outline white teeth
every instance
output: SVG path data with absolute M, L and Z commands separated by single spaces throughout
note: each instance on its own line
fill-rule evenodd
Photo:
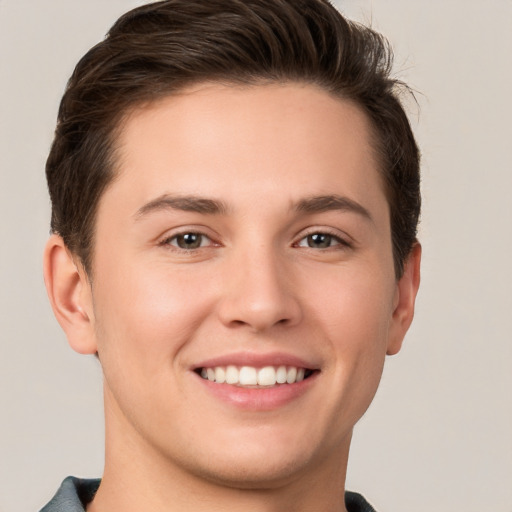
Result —
M 264 386 L 272 386 L 276 384 L 276 373 L 275 369 L 271 366 L 266 367 L 262 368 L 258 371 L 257 379 L 259 385 Z
M 218 383 L 224 383 L 226 380 L 226 372 L 224 368 L 222 367 L 216 367 L 215 370 L 215 381 Z
M 220 366 L 211 368 L 202 368 L 200 373 L 202 378 L 206 379 L 212 382 L 251 387 L 258 386 L 266 387 L 273 386 L 277 384 L 290 384 L 303 381 L 305 377 L 305 368 L 289 367 L 282 365 L 277 367 L 269 366 L 258 368 L 247 366 L 238 367 L 233 365 L 229 365 L 225 367 Z
M 287 372 L 287 378 L 286 380 L 288 384 L 295 382 L 297 375 L 297 369 L 294 367 L 290 367 Z
M 233 366 L 228 366 L 226 369 L 226 383 L 231 384 L 237 384 L 239 381 L 239 371 L 237 367 Z
M 252 367 L 245 366 L 240 369 L 239 378 L 239 382 L 242 386 L 247 385 L 257 385 L 257 373 L 256 369 Z
M 276 379 L 277 383 L 282 384 L 286 382 L 287 380 L 287 371 L 285 366 L 279 366 L 276 373 Z

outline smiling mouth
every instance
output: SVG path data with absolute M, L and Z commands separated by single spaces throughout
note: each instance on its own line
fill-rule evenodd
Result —
M 309 378 L 317 371 L 315 370 L 292 366 L 267 366 L 259 368 L 248 366 L 241 366 L 229 365 L 227 366 L 221 366 L 197 368 L 196 372 L 204 379 L 219 384 L 227 384 L 240 387 L 261 388 L 266 388 L 281 385 L 287 385 L 297 383 Z

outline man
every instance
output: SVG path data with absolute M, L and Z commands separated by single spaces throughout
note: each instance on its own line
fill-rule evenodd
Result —
M 129 511 L 134 510 L 373 511 L 362 496 L 343 491 L 352 429 L 371 402 L 377 388 L 386 354 L 397 353 L 411 321 L 419 282 L 420 247 L 415 237 L 420 205 L 418 150 L 389 74 L 392 59 L 382 37 L 346 20 L 325 0 L 170 0 L 140 7 L 119 18 L 105 40 L 90 50 L 77 66 L 62 100 L 56 134 L 46 168 L 52 205 L 52 234 L 45 251 L 45 280 L 53 309 L 74 351 L 97 355 L 103 368 L 106 427 L 105 469 L 101 482 L 68 478 L 44 511 Z

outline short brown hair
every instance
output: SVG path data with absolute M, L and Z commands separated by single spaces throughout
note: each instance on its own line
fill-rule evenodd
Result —
M 124 115 L 137 105 L 164 97 L 195 83 L 214 81 L 241 84 L 296 81 L 314 84 L 339 97 L 355 102 L 369 117 L 374 133 L 374 143 L 389 202 L 394 263 L 397 277 L 402 275 L 404 263 L 415 242 L 420 209 L 419 153 L 406 115 L 397 95 L 397 86 L 404 85 L 391 78 L 392 52 L 386 40 L 371 29 L 345 19 L 327 0 L 166 0 L 139 7 L 123 15 L 112 27 L 104 40 L 92 48 L 78 63 L 69 81 L 60 105 L 55 136 L 47 162 L 46 171 L 52 206 L 51 230 L 60 235 L 69 249 L 79 257 L 87 273 L 91 272 L 95 217 L 100 196 L 114 177 L 116 135 Z

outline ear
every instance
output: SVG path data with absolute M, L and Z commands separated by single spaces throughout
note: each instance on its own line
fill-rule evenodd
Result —
M 410 326 L 414 316 L 414 309 L 416 297 L 420 282 L 421 245 L 417 242 L 414 246 L 404 266 L 404 271 L 402 276 L 396 285 L 394 304 L 394 308 L 391 321 L 390 332 L 387 350 L 387 355 L 393 355 L 399 352 L 406 333 Z
M 72 255 L 65 245 L 61 237 L 53 234 L 45 245 L 43 270 L 46 288 L 53 311 L 60 325 L 64 331 L 71 347 L 77 352 L 84 354 L 93 354 L 97 352 L 94 326 L 94 318 L 92 304 L 92 294 L 89 280 L 81 264 L 76 264 Z

